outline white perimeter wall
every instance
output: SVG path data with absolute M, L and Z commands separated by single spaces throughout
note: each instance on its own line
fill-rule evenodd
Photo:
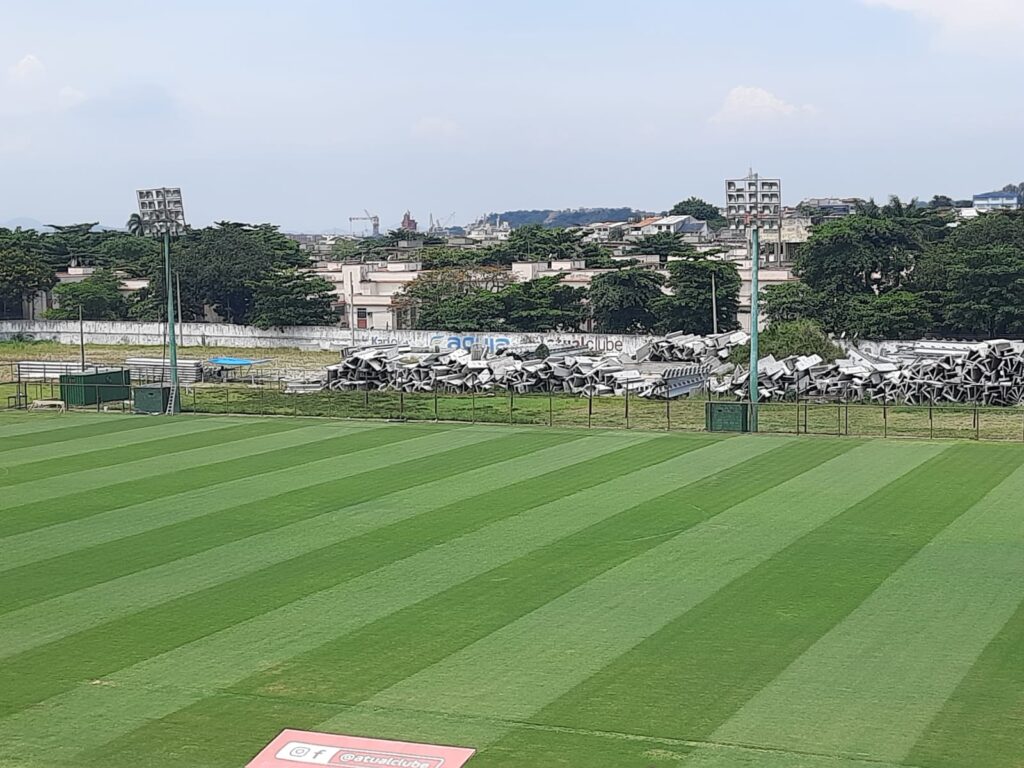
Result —
M 580 345 L 597 352 L 623 352 L 631 354 L 654 337 L 608 334 L 540 333 L 536 334 L 475 332 L 350 330 L 327 326 L 289 327 L 282 330 L 218 323 L 184 323 L 177 326 L 182 346 L 213 346 L 259 348 L 291 347 L 328 350 L 356 344 L 387 344 L 394 343 L 423 347 L 435 346 L 451 348 L 469 347 L 476 343 L 492 349 L 501 346 L 536 346 L 542 343 L 548 346 Z M 107 344 L 159 345 L 164 344 L 164 324 L 156 323 L 86 321 L 83 325 L 86 343 Z M 79 344 L 79 325 L 77 321 L 28 320 L 24 321 L 0 321 L 0 341 L 23 335 L 38 340 L 51 340 L 66 344 Z

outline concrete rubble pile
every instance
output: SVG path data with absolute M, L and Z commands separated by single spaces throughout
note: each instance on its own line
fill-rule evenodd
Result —
M 687 358 L 664 356 L 661 360 L 640 359 L 618 354 L 595 355 L 584 348 L 564 348 L 550 351 L 543 357 L 535 356 L 536 350 L 504 350 L 489 355 L 479 348 L 465 349 L 431 350 L 392 345 L 347 349 L 342 362 L 328 368 L 328 388 L 338 390 L 385 390 L 419 393 L 439 392 L 456 394 L 483 393 L 498 390 L 511 390 L 518 394 L 555 392 L 573 394 L 581 397 L 630 394 L 641 397 L 678 397 L 705 389 L 712 367 L 692 354 Z M 681 363 L 683 358 L 694 362 Z
M 1009 406 L 1024 404 L 1024 342 L 996 340 L 976 343 L 926 341 L 865 344 L 863 349 L 849 347 L 846 357 L 826 364 L 817 355 L 789 357 L 779 360 L 769 356 L 759 360 L 759 395 L 766 400 L 791 399 L 798 396 L 803 399 L 914 405 L 929 404 L 971 404 Z M 712 394 L 747 397 L 748 368 L 739 367 L 730 373 L 713 377 L 709 387 Z

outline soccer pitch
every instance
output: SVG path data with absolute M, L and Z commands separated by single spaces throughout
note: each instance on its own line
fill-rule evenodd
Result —
M 0 414 L 0 766 L 240 768 L 284 727 L 477 747 L 471 768 L 573 767 L 600 768 L 886 768 L 1019 768 L 1024 758 L 1024 447 L 1018 445 L 540 429 L 440 424 L 357 423 L 274 418 Z

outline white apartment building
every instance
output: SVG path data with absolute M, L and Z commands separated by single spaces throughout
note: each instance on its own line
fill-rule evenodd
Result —
M 980 213 L 996 210 L 1017 210 L 1020 206 L 1020 202 L 1016 192 L 997 191 L 973 195 L 973 208 Z
M 360 329 L 391 330 L 399 326 L 394 299 L 408 283 L 412 282 L 421 272 L 421 263 L 416 261 L 399 261 L 352 263 L 326 261 L 317 263 L 313 272 L 333 285 L 337 299 L 336 306 L 341 312 L 341 326 Z

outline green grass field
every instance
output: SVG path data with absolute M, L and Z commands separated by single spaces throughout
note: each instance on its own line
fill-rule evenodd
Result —
M 1020 768 L 1024 760 L 1024 445 L 695 434 L 215 416 L 150 417 L 0 413 L 0 767 L 239 768 L 283 727 L 477 746 L 472 768 L 572 767 L 601 768 L 886 768 Z

